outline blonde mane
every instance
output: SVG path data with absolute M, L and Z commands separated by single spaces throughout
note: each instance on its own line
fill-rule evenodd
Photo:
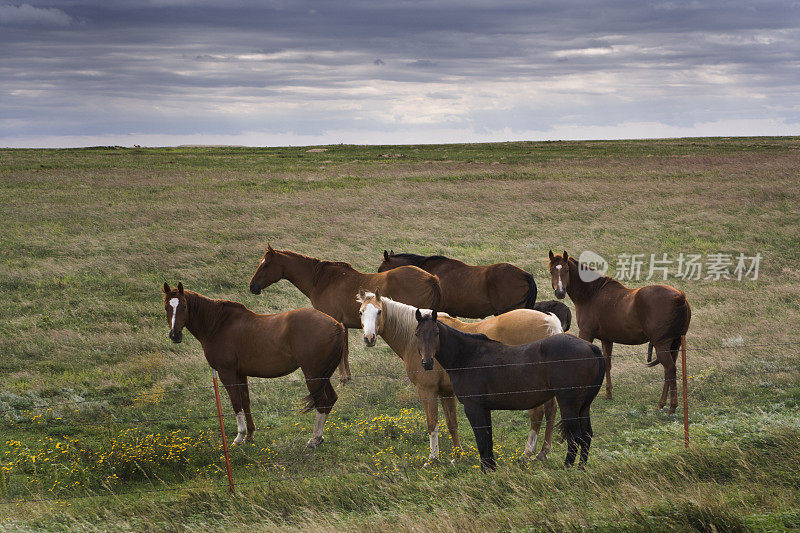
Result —
M 383 302 L 385 311 L 384 320 L 384 332 L 382 336 L 387 334 L 391 336 L 398 342 L 404 343 L 407 347 L 416 342 L 415 333 L 417 325 L 417 321 L 415 315 L 416 307 L 398 302 L 382 295 L 379 301 Z M 359 297 L 356 299 L 361 303 L 376 296 L 373 292 L 365 292 L 363 298 Z M 429 316 L 433 311 L 429 309 L 419 309 L 424 316 Z M 445 313 L 437 313 L 441 316 L 450 316 Z

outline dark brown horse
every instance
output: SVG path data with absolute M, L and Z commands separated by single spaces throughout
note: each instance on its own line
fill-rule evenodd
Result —
M 536 408 L 555 397 L 559 405 L 563 434 L 569 446 L 564 466 L 573 466 L 577 451 L 577 446 L 581 448 L 579 467 L 583 468 L 587 460 L 592 437 L 589 408 L 602 384 L 604 372 L 604 359 L 599 348 L 585 341 L 567 334 L 554 335 L 528 344 L 509 346 L 480 335 L 461 332 L 438 321 L 436 310 L 425 316 L 418 309 L 415 314 L 418 323 L 415 333 L 422 366 L 427 370 L 434 369 L 434 357 L 448 373 L 455 395 L 462 404 L 474 432 L 483 470 L 494 470 L 496 466 L 494 461 L 491 410 L 524 410 Z
M 343 324 L 347 328 L 360 328 L 359 305 L 353 297 L 361 288 L 380 289 L 381 293 L 396 300 L 416 307 L 431 308 L 438 306 L 441 299 L 441 289 L 437 277 L 416 267 L 408 266 L 377 274 L 360 272 L 347 263 L 321 260 L 290 251 L 275 250 L 269 245 L 250 283 L 250 291 L 257 295 L 265 288 L 282 279 L 287 279 L 309 298 L 314 308 L 329 315 Z M 340 379 L 344 383 L 352 379 L 346 350 L 340 366 Z
M 442 301 L 439 309 L 453 316 L 469 318 L 484 318 L 491 315 L 498 315 L 517 308 L 526 308 L 533 309 L 537 293 L 537 287 L 531 274 L 509 263 L 498 263 L 490 265 L 473 266 L 458 260 L 439 255 L 425 256 L 407 253 L 396 253 L 384 250 L 384 259 L 377 271 L 382 272 L 404 265 L 413 265 L 438 276 L 442 291 Z
M 298 309 L 279 314 L 265 315 L 253 313 L 241 304 L 223 300 L 214 300 L 184 289 L 181 282 L 175 290 L 165 283 L 163 287 L 165 311 L 170 328 L 169 337 L 175 343 L 182 342 L 182 330 L 185 326 L 200 342 L 209 365 L 218 372 L 221 380 L 227 391 L 236 416 L 238 432 L 234 445 L 246 440 L 252 441 L 255 428 L 250 408 L 247 376 L 269 378 L 286 375 L 300 368 L 304 375 L 309 393 L 305 410 L 317 409 L 313 435 L 306 445 L 314 448 L 323 441 L 322 432 L 326 418 L 338 398 L 330 382 L 330 378 L 343 356 L 347 346 L 347 334 L 344 327 L 328 315 L 313 309 Z
M 657 409 L 663 408 L 670 393 L 670 404 L 669 413 L 674 413 L 677 406 L 676 359 L 682 336 L 686 334 L 691 318 L 691 309 L 684 293 L 666 285 L 652 285 L 632 290 L 610 277 L 601 275 L 590 267 L 580 264 L 565 251 L 563 255 L 555 255 L 550 250 L 549 255 L 552 286 L 559 300 L 568 294 L 575 305 L 579 336 L 591 343 L 595 338 L 600 339 L 606 362 L 606 398 L 612 398 L 611 361 L 613 343 L 635 345 L 650 342 L 656 349 L 657 361 L 664 366 L 664 385 Z

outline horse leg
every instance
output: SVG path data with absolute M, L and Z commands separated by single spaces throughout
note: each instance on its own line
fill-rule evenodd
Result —
M 538 434 L 541 427 L 541 422 L 544 415 L 544 406 L 540 406 L 533 409 L 528 410 L 530 422 L 530 428 L 528 437 L 523 455 L 523 458 L 527 458 L 535 453 L 538 439 Z
M 457 411 L 456 398 L 452 396 L 442 396 L 440 399 L 443 409 L 448 430 L 451 438 L 454 455 L 454 459 L 450 462 L 455 462 L 455 458 L 460 457 L 461 453 L 461 447 L 457 429 Z
M 676 366 L 671 353 L 671 344 L 661 343 L 654 345 L 657 358 L 664 368 L 664 383 L 661 396 L 658 405 L 658 410 L 661 410 L 665 405 L 667 400 L 667 396 L 671 388 L 676 386 Z M 669 414 L 674 414 L 677 404 L 677 392 L 675 392 L 673 401 L 670 406 Z
M 246 418 L 244 412 L 242 412 L 242 392 L 243 384 L 242 380 L 235 371 L 219 371 L 219 376 L 229 396 L 237 421 L 237 435 L 232 444 L 237 445 L 245 440 L 247 432 Z
M 671 384 L 670 407 L 670 413 L 674 413 L 678 404 L 677 391 L 676 368 L 677 367 L 676 362 L 681 344 L 680 337 L 672 341 L 671 352 L 673 367 Z
M 546 426 L 544 440 L 542 447 L 536 458 L 538 460 L 546 461 L 547 455 L 551 450 L 552 446 L 552 434 L 555 427 L 555 418 L 557 410 L 557 404 L 554 397 L 542 406 L 544 410 L 546 422 Z
M 588 460 L 589 449 L 590 447 L 593 435 L 588 406 L 581 411 L 581 434 L 577 441 L 580 445 L 580 457 L 578 467 L 579 469 L 583 470 Z
M 613 399 L 612 390 L 613 387 L 611 379 L 611 360 L 613 343 L 609 341 L 601 340 L 602 350 L 605 360 L 605 370 L 606 388 L 605 399 Z
M 241 387 L 241 392 L 242 408 L 245 416 L 247 433 L 245 440 L 251 443 L 254 443 L 254 435 L 255 427 L 250 406 L 249 388 L 248 385 L 247 376 L 244 376 Z
M 339 364 L 340 382 L 343 385 L 351 381 L 352 380 L 352 376 L 349 363 L 349 333 L 347 328 L 345 328 L 345 336 L 344 334 L 345 347 L 343 351 L 343 355 L 341 359 Z
M 330 378 L 316 377 L 320 375 L 300 366 L 306 380 L 306 385 L 310 393 L 309 398 L 309 406 L 303 411 L 305 412 L 312 409 L 316 410 L 315 422 L 312 437 L 305 445 L 310 448 L 315 448 L 324 441 L 322 434 L 327 417 L 331 411 L 338 398 L 338 396 L 331 383 Z M 319 385 L 320 381 L 322 384 L 321 388 Z
M 464 404 L 465 413 L 473 429 L 480 457 L 481 467 L 482 472 L 492 471 L 496 470 L 496 465 L 493 453 L 493 444 L 491 418 L 491 412 L 483 407 L 473 402 L 469 402 Z
M 439 455 L 438 432 L 438 406 L 437 402 L 438 394 L 434 388 L 418 386 L 417 391 L 424 410 L 426 415 L 427 429 L 429 437 L 430 447 L 429 457 L 423 467 L 428 467 L 433 463 L 438 462 Z

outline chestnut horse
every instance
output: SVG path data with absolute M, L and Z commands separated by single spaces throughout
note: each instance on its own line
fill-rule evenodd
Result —
M 691 309 L 684 293 L 672 287 L 658 284 L 631 290 L 609 276 L 604 276 L 587 266 L 579 263 L 564 251 L 563 255 L 555 255 L 549 251 L 549 264 L 552 286 L 558 299 L 562 299 L 568 294 L 575 305 L 577 323 L 580 337 L 590 342 L 597 338 L 601 340 L 606 366 L 606 398 L 612 399 L 611 360 L 613 343 L 633 345 L 649 342 L 655 347 L 657 359 L 664 367 L 664 383 L 657 409 L 662 409 L 666 403 L 668 392 L 670 396 L 669 414 L 674 413 L 677 406 L 676 360 L 682 336 L 686 334 L 691 318 Z
M 567 334 L 549 336 L 535 342 L 516 346 L 509 346 L 490 339 L 486 335 L 461 332 L 438 321 L 436 310 L 427 316 L 416 310 L 415 317 L 418 322 L 415 332 L 422 367 L 426 370 L 434 370 L 434 358 L 448 373 L 456 396 L 463 406 L 474 432 L 483 471 L 496 469 L 493 451 L 491 411 L 533 409 L 556 397 L 558 402 L 563 433 L 568 445 L 565 467 L 573 466 L 579 445 L 581 447 L 579 468 L 583 468 L 587 462 L 592 433 L 589 409 L 601 386 L 604 372 L 604 359 L 599 348 L 585 341 Z
M 407 253 L 396 253 L 384 250 L 384 259 L 378 269 L 378 273 L 404 265 L 413 265 L 438 276 L 442 291 L 442 302 L 438 308 L 453 316 L 469 318 L 482 318 L 492 315 L 498 315 L 517 308 L 533 308 L 537 294 L 537 287 L 531 274 L 509 263 L 498 263 L 490 265 L 473 266 L 458 260 L 439 255 L 425 256 Z
M 182 341 L 182 330 L 185 326 L 201 343 L 207 362 L 217 372 L 227 391 L 236 416 L 238 431 L 234 444 L 252 440 L 255 428 L 250 408 L 247 376 L 269 378 L 284 376 L 300 368 L 306 380 L 306 385 L 310 393 L 305 399 L 307 403 L 304 412 L 317 409 L 313 435 L 306 445 L 313 448 L 323 442 L 322 433 L 325 421 L 337 399 L 337 395 L 330 383 L 330 378 L 342 358 L 347 346 L 347 333 L 343 326 L 328 315 L 313 309 L 298 309 L 279 314 L 263 315 L 254 313 L 239 303 L 223 300 L 213 300 L 194 292 L 184 290 L 181 282 L 175 290 L 163 283 L 164 305 L 170 329 L 169 337 L 175 344 Z
M 287 279 L 309 298 L 314 308 L 327 314 L 343 324 L 347 328 L 359 328 L 361 324 L 358 313 L 360 305 L 352 297 L 361 287 L 378 288 L 386 295 L 418 307 L 437 307 L 441 298 L 441 289 L 437 277 L 416 267 L 408 266 L 377 274 L 360 272 L 347 263 L 321 260 L 290 251 L 278 251 L 268 245 L 260 264 L 251 279 L 249 289 L 254 294 L 259 294 L 265 288 L 282 279 Z M 348 357 L 346 349 L 340 365 L 340 379 L 343 384 L 351 380 L 351 376 Z
M 437 372 L 424 372 L 420 361 L 416 338 L 413 333 L 416 327 L 415 307 L 397 302 L 387 297 L 382 297 L 379 290 L 372 293 L 361 290 L 356 300 L 361 303 L 360 312 L 365 346 L 375 346 L 377 336 L 381 336 L 397 355 L 403 360 L 408 377 L 415 385 L 426 415 L 430 446 L 429 463 L 438 459 L 438 409 L 435 399 L 440 399 L 454 448 L 461 448 L 457 430 L 456 404 L 450 378 L 437 363 Z M 558 318 L 532 310 L 518 309 L 482 321 L 471 323 L 462 322 L 443 313 L 438 314 L 439 320 L 459 330 L 485 334 L 489 337 L 510 344 L 523 344 L 562 332 Z M 537 408 L 529 411 L 531 425 L 524 455 L 529 456 L 535 453 L 538 436 L 543 416 L 547 419 L 543 447 L 535 459 L 544 460 L 551 448 L 552 433 L 555 423 L 556 403 L 552 400 Z

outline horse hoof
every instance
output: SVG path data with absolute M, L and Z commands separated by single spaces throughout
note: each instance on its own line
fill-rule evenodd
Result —
M 349 376 L 344 376 L 340 377 L 340 383 L 341 385 L 345 385 L 350 382 L 352 381 L 352 377 L 348 375 Z
M 534 459 L 538 461 L 542 461 L 543 462 L 547 460 L 547 453 L 545 452 L 538 452 L 540 453 L 536 455 Z
M 613 394 L 611 392 L 607 391 L 605 394 L 605 399 L 612 400 L 613 398 Z
M 581 463 L 580 462 L 577 467 L 578 470 L 585 471 L 585 464 Z
M 676 408 L 677 407 L 672 407 L 668 410 L 668 414 L 673 415 L 675 414 Z
M 439 465 L 439 458 L 437 457 L 429 457 L 427 461 L 424 463 L 423 468 L 429 468 L 435 465 Z
M 309 448 L 313 449 L 320 445 L 324 440 L 322 436 L 318 437 L 313 437 L 307 442 L 306 446 Z
M 241 444 L 241 443 L 245 441 L 245 437 L 242 436 L 242 434 L 239 434 L 232 442 L 232 446 L 236 446 Z

